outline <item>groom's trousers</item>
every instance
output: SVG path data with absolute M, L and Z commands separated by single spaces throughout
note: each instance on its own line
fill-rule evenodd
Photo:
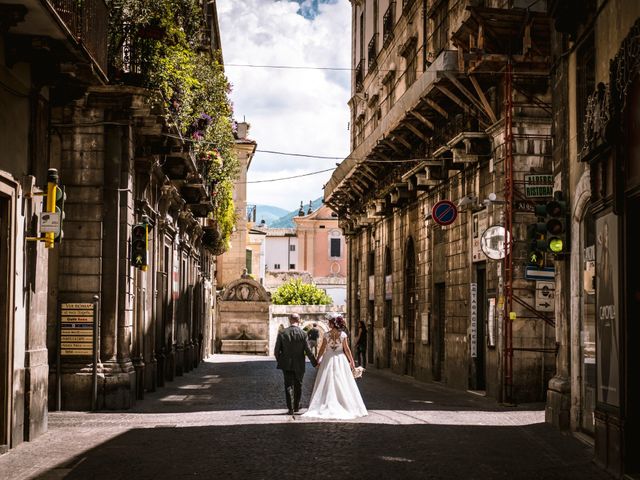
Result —
M 299 408 L 302 386 L 303 375 L 298 375 L 295 371 L 283 370 L 285 385 L 286 402 L 288 410 L 292 410 L 297 411 Z

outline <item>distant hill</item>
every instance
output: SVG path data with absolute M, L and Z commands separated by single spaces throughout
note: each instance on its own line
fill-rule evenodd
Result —
M 268 224 L 269 227 L 274 228 L 291 228 L 295 227 L 293 220 L 294 217 L 298 215 L 299 208 L 286 214 L 271 223 Z M 322 197 L 312 201 L 312 210 L 314 211 L 318 209 L 322 204 Z M 307 203 L 304 207 L 305 214 L 306 216 L 309 206 Z
M 256 223 L 259 224 L 263 218 L 269 227 L 272 222 L 277 220 L 288 213 L 285 209 L 278 207 L 266 205 L 256 205 Z

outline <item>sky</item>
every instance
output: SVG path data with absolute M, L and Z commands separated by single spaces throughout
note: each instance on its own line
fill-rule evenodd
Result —
M 218 11 L 225 71 L 232 85 L 231 99 L 236 121 L 247 121 L 251 126 L 249 137 L 257 142 L 259 150 L 345 158 L 349 152 L 349 123 L 350 72 L 331 70 L 254 68 L 233 65 L 252 65 L 330 67 L 350 67 L 351 11 L 349 0 L 218 0 Z M 291 210 L 298 208 L 300 201 L 308 202 L 323 195 L 322 187 L 330 179 L 331 172 L 284 181 L 247 184 L 248 203 L 272 205 Z M 342 160 L 305 158 L 256 152 L 248 173 L 248 182 L 294 176 L 335 167 Z

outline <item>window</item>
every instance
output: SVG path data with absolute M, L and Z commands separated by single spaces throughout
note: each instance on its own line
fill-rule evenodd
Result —
M 295 270 L 296 266 L 295 264 L 289 264 L 289 269 L 291 270 Z
M 290 252 L 294 252 L 296 250 L 296 246 L 294 245 L 289 245 L 289 250 Z
M 334 258 L 336 257 L 340 257 L 341 255 L 341 239 L 337 238 L 331 238 L 330 241 L 330 256 Z
M 281 264 L 274 264 L 274 270 L 279 270 L 281 268 L 280 265 Z
M 576 74 L 577 78 L 576 93 L 576 117 L 578 150 L 582 149 L 585 141 L 584 126 L 586 115 L 588 99 L 595 89 L 595 42 L 593 33 L 591 33 L 582 43 L 577 52 Z
M 443 49 L 447 48 L 448 40 L 448 11 L 449 5 L 447 0 L 444 0 L 439 3 L 436 2 L 431 15 L 432 21 L 432 46 L 435 58 Z
M 414 83 L 416 79 L 417 61 L 417 57 L 416 46 L 414 42 L 413 45 L 407 50 L 406 55 L 406 60 L 407 66 L 405 76 L 405 88 L 407 89 Z

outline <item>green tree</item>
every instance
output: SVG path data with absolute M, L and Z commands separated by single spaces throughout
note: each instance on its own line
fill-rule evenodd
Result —
M 324 291 L 320 289 L 314 284 L 304 283 L 299 279 L 292 279 L 280 286 L 272 296 L 273 303 L 277 305 L 328 305 L 333 303 L 332 299 Z

